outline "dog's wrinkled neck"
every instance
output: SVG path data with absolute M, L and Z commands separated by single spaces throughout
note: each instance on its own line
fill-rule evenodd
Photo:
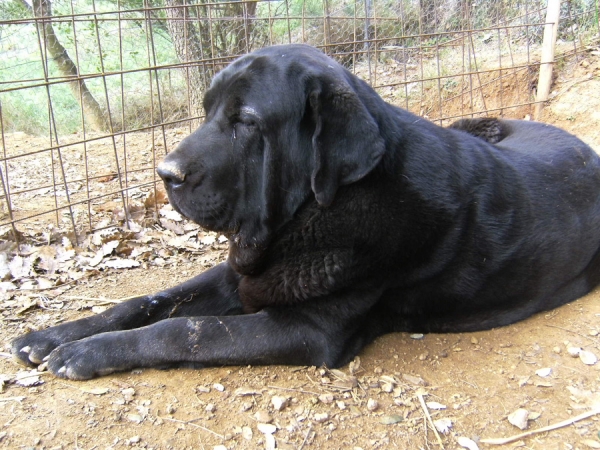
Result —
M 228 261 L 229 263 L 236 272 L 242 275 L 255 275 L 261 272 L 264 265 L 266 250 L 269 244 L 263 243 L 254 243 L 242 242 L 238 239 L 240 235 L 236 235 L 230 242 Z
M 268 252 L 268 248 L 272 240 L 272 233 L 269 226 L 259 219 L 257 222 L 243 224 L 232 234 L 228 236 L 230 242 L 229 249 L 228 261 L 235 271 L 242 275 L 257 275 L 262 271 L 265 263 L 265 256 Z

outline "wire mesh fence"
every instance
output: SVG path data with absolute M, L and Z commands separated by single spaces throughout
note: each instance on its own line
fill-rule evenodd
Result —
M 317 46 L 369 82 L 386 100 L 443 124 L 462 116 L 490 115 L 522 118 L 530 113 L 538 70 L 546 2 L 539 0 L 420 0 L 289 0 L 267 1 L 118 0 L 33 0 L 0 2 L 0 114 L 1 162 L 0 237 L 13 241 L 23 234 L 49 240 L 53 229 L 70 230 L 75 241 L 84 233 L 116 225 L 133 226 L 134 222 L 153 223 L 163 197 L 157 189 L 156 163 L 202 120 L 201 98 L 213 75 L 239 55 L 267 45 L 300 42 Z M 577 0 L 562 3 L 558 47 L 561 57 L 576 56 L 598 37 L 598 0 Z

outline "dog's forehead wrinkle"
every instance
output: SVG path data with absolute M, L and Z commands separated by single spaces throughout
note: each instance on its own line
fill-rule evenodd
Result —
M 240 108 L 240 112 L 243 114 L 249 115 L 251 116 L 260 117 L 260 115 L 258 111 L 253 107 L 249 106 L 243 106 Z

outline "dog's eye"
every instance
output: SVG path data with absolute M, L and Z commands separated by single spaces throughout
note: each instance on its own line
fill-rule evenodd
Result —
M 256 124 L 257 123 L 253 120 L 249 118 L 241 118 L 238 120 L 238 124 L 248 127 L 254 127 Z
M 232 137 L 234 140 L 238 138 L 238 133 L 242 133 L 252 131 L 256 128 L 256 122 L 251 119 L 245 119 L 237 118 L 233 121 L 232 132 Z

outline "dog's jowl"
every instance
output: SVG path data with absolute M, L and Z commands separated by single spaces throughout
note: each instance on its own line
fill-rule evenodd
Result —
M 13 355 L 30 366 L 48 360 L 49 369 L 60 378 L 83 379 L 138 367 L 281 364 L 338 366 L 345 363 L 377 336 L 394 331 L 429 332 L 463 332 L 506 325 L 580 297 L 600 282 L 600 158 L 581 140 L 557 128 L 536 122 L 489 119 L 465 119 L 445 129 L 383 101 L 368 85 L 317 50 L 305 45 L 270 47 L 242 57 L 216 76 L 205 96 L 206 121 L 167 156 L 158 169 L 174 208 L 203 227 L 226 234 L 230 240 L 229 260 L 176 287 L 122 303 L 101 314 L 24 335 L 13 341 Z

